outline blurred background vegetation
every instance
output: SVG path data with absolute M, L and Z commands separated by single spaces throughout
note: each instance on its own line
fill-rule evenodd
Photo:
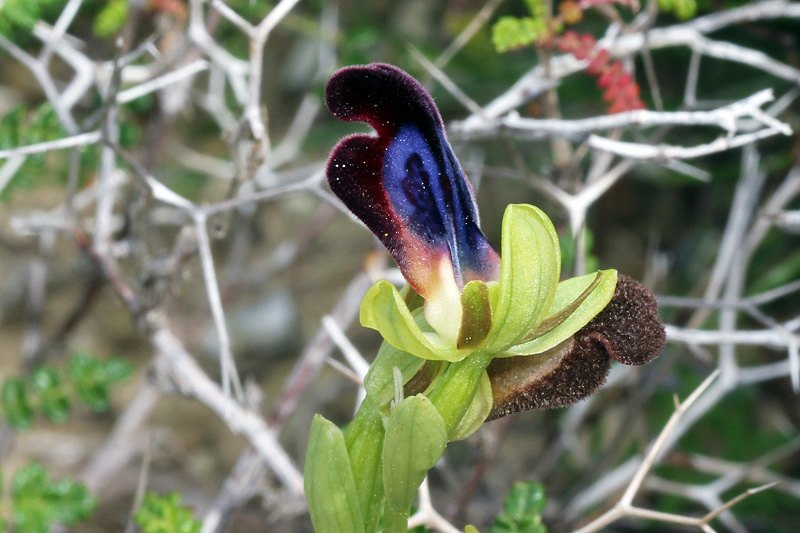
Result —
M 41 240 L 14 229 L 13 217 L 52 210 L 64 202 L 72 156 L 64 150 L 29 157 L 0 192 L 0 380 L 3 384 L 0 439 L 3 486 L 0 515 L 22 532 L 48 529 L 15 520 L 25 494 L 48 494 L 49 478 L 77 480 L 131 401 L 153 378 L 152 347 L 86 254 L 65 236 L 43 250 Z M 572 419 L 569 411 L 527 412 L 493 424 L 472 439 L 450 445 L 444 466 L 432 474 L 433 499 L 460 528 L 471 522 L 484 531 L 503 510 L 503 499 L 516 481 L 540 481 L 548 497 L 543 521 L 553 531 L 567 531 L 578 523 L 560 512 L 608 469 L 643 451 L 674 410 L 673 394 L 686 397 L 716 365 L 714 349 L 704 359 L 681 344 L 670 343 L 659 361 L 624 375 L 624 386 L 601 391 L 589 405 L 572 443 L 560 438 Z M 268 414 L 298 356 L 375 247 L 371 235 L 313 195 L 299 195 L 213 218 L 211 228 L 220 285 L 239 371 L 263 390 L 261 411 Z M 374 0 L 370 2 L 309 0 L 300 3 L 272 33 L 264 55 L 263 97 L 270 139 L 282 139 L 302 102 L 310 93 L 319 103 L 329 71 L 320 73 L 319 43 L 335 52 L 335 66 L 379 61 L 396 64 L 427 84 L 447 124 L 470 114 L 415 58 L 411 46 L 430 59 L 438 57 L 485 6 L 482 1 Z M 659 295 L 701 296 L 716 256 L 742 169 L 742 150 L 729 150 L 691 162 L 710 177 L 706 182 L 657 164 L 637 165 L 589 211 L 587 269 L 612 267 L 644 281 Z M 69 483 L 25 517 L 40 521 L 59 520 L 75 531 L 124 531 L 134 511 L 142 464 L 146 463 L 148 496 L 138 528 L 165 519 L 159 514 L 191 509 L 199 520 L 248 444 L 205 408 L 155 380 L 159 400 L 138 433 L 137 456 L 91 497 Z M 800 404 L 788 378 L 735 388 L 713 407 L 654 472 L 661 479 L 700 485 L 718 478 L 691 467 L 691 453 L 747 466 L 784 445 L 794 447 L 771 468 L 787 479 L 787 490 L 768 490 L 736 505 L 735 515 L 750 532 L 797 532 L 800 487 L 800 454 L 797 450 Z M 119 144 L 165 185 L 199 204 L 223 200 L 232 184 L 216 175 L 231 171 L 228 132 L 191 97 L 178 110 L 169 107 L 165 93 L 138 98 L 118 108 Z M 181 227 L 137 217 L 151 200 L 129 183 L 115 231 L 122 273 L 148 306 L 162 308 L 205 370 L 218 378 L 217 345 L 196 255 L 180 256 L 177 269 L 163 274 L 153 263 L 173 256 Z M 539 204 L 553 219 L 564 241 L 564 272 L 571 272 L 575 251 L 566 213 L 531 183 L 541 178 L 569 190 L 575 177 L 554 162 L 551 143 L 498 140 L 454 143 L 457 154 L 480 184 L 477 194 L 485 232 L 497 244 L 502 210 L 509 202 Z M 523 0 L 505 0 L 443 70 L 452 81 L 481 106 L 489 102 L 554 51 L 530 45 L 499 53 L 492 40 L 492 27 L 502 17 L 528 17 L 531 11 Z M 36 79 L 6 48 L 0 56 L 0 150 L 62 138 L 67 133 Z M 301 463 L 311 415 L 317 410 L 341 424 L 350 418 L 357 389 L 337 372 L 325 367 L 280 435 L 283 446 Z M 82 41 L 82 52 L 109 71 L 131 10 L 126 0 L 85 0 L 68 33 Z M 697 93 L 701 101 L 729 103 L 770 87 L 780 96 L 800 86 L 741 64 L 704 58 Z M 228 531 L 310 531 L 310 523 L 302 510 L 283 505 L 276 482 L 266 476 L 254 488 L 252 498 L 234 513 Z M 148 39 L 164 56 L 182 57 L 190 7 L 182 0 L 141 1 L 131 37 L 135 46 Z M 758 50 L 775 60 L 800 70 L 800 21 L 796 18 L 758 21 L 717 31 L 713 37 Z M 756 294 L 800 279 L 800 236 L 772 230 L 758 249 L 746 280 L 747 294 Z M 37 20 L 54 24 L 66 4 L 65 0 L 6 0 L 0 3 L 0 35 L 34 55 L 43 45 L 32 33 Z M 290 180 L 319 167 L 338 138 L 365 127 L 336 121 L 323 109 L 316 117 L 298 153 L 270 178 Z M 681 109 L 691 52 L 683 46 L 652 51 L 652 62 L 664 110 Z M 607 106 L 593 76 L 581 72 L 563 80 L 557 94 L 564 119 L 605 115 Z M 758 143 L 766 197 L 800 158 L 800 137 L 773 136 Z M 699 0 L 694 7 L 664 5 L 654 24 L 662 26 L 748 4 L 742 1 Z M 247 58 L 249 41 L 223 17 L 209 15 L 207 26 L 217 42 L 236 57 Z M 648 508 L 681 514 L 704 515 L 705 509 L 681 496 L 648 490 L 637 501 Z M 96 86 L 73 110 L 81 131 L 97 130 L 103 119 L 103 92 Z M 666 128 L 658 142 L 690 146 L 712 141 L 719 133 L 710 127 Z M 97 143 L 79 148 L 78 191 L 97 183 L 101 146 Z M 28 307 L 30 280 L 40 261 L 47 262 L 45 306 L 39 310 Z M 260 0 L 231 0 L 225 3 L 249 22 L 258 22 L 274 5 Z M 599 39 L 610 25 L 607 11 L 587 10 L 576 28 Z M 799 316 L 796 294 L 760 309 L 779 323 Z M 378 348 L 378 335 L 354 325 L 347 335 L 369 360 Z M 741 365 L 775 361 L 777 352 L 753 345 L 737 349 Z M 647 109 L 657 108 L 640 54 L 632 64 Z M 642 521 L 624 521 L 608 531 L 672 531 L 670 526 Z M 669 324 L 683 324 L 689 316 L 688 309 L 664 307 L 661 314 Z M 524 117 L 545 117 L 546 111 L 540 97 L 518 109 Z M 800 108 L 796 100 L 779 118 L 798 131 Z M 56 56 L 50 69 L 54 78 L 69 80 L 69 67 Z M 319 14 L 336 7 L 338 25 L 324 28 Z M 607 6 L 625 23 L 636 15 L 628 6 Z M 746 316 L 736 324 L 744 330 L 762 326 Z M 41 328 L 40 343 L 28 344 L 30 327 Z M 753 484 L 735 484 L 724 496 L 729 499 Z M 238 117 L 241 107 L 228 90 L 225 98 Z M 186 516 L 174 519 L 189 531 L 198 526 Z M 526 172 L 508 162 L 511 149 Z M 587 158 L 578 162 L 578 176 L 589 166 Z M 67 500 L 62 515 L 50 507 Z M 281 261 L 287 245 L 298 249 Z M 713 313 L 703 327 L 716 327 Z M 82 401 L 91 408 L 69 408 Z

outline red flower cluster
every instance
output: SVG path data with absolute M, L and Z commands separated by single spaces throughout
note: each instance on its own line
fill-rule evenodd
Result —
M 646 108 L 640 97 L 640 89 L 630 73 L 624 70 L 621 62 L 611 60 L 608 50 L 595 48 L 596 42 L 593 36 L 589 34 L 579 34 L 572 30 L 568 30 L 558 38 L 558 48 L 561 52 L 573 54 L 577 59 L 583 60 L 588 59 L 590 62 L 586 70 L 589 74 L 598 77 L 598 86 L 604 90 L 603 99 L 610 104 L 609 114 Z

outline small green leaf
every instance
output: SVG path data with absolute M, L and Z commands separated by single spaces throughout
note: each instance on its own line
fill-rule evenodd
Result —
M 120 30 L 126 21 L 128 13 L 128 0 L 109 0 L 96 17 L 93 26 L 93 33 L 98 37 L 102 38 L 110 36 Z
M 364 533 L 364 521 L 360 507 L 350 462 L 342 433 L 336 425 L 319 415 L 315 415 L 311 428 L 304 472 L 304 487 L 312 522 L 316 531 L 334 533 Z
M 360 321 L 363 326 L 379 331 L 385 340 L 400 350 L 407 352 L 424 359 L 435 360 L 458 361 L 469 355 L 470 350 L 461 350 L 448 346 L 434 334 L 425 334 L 419 327 L 398 290 L 389 282 L 385 280 L 380 280 L 371 287 L 362 300 L 360 314 Z
M 2 7 L 2 16 L 8 19 L 12 24 L 28 31 L 32 31 L 36 21 L 40 15 L 38 2 L 27 0 L 7 0 Z
M 659 7 L 662 11 L 669 12 L 673 12 L 679 19 L 684 20 L 694 17 L 697 10 L 696 0 L 658 0 Z
M 24 106 L 18 106 L 12 111 L 6 114 L 0 121 L 0 149 L 6 149 L 18 147 L 20 143 L 19 136 L 26 113 Z
M 544 487 L 538 483 L 516 483 L 504 502 L 504 512 L 496 517 L 489 533 L 546 533 L 547 529 L 541 521 L 541 515 L 546 504 L 544 493 Z
M 453 431 L 449 432 L 448 437 L 450 441 L 456 441 L 465 439 L 477 430 L 484 422 L 491 411 L 493 404 L 493 396 L 491 382 L 486 372 L 484 372 L 481 378 L 480 385 L 473 398 L 467 410 Z
M 181 496 L 176 492 L 172 492 L 163 497 L 149 491 L 144 497 L 140 506 L 134 516 L 134 520 L 141 529 L 142 533 L 200 533 L 202 525 L 195 517 L 192 511 L 186 507 L 181 505 Z
M 405 532 L 409 509 L 415 498 L 417 490 L 429 469 L 433 467 L 442 455 L 448 440 L 444 421 L 429 399 L 421 394 L 407 398 L 397 405 L 387 421 L 383 452 L 383 482 L 386 502 L 384 519 L 387 533 Z
M 495 47 L 496 51 L 501 53 L 526 46 L 532 43 L 541 36 L 546 29 L 544 21 L 528 17 L 520 18 L 506 16 L 499 19 L 492 28 L 492 41 Z
M 110 385 L 130 375 L 132 370 L 129 364 L 120 358 L 114 358 L 107 360 L 102 360 L 86 353 L 81 352 L 73 355 L 69 364 L 69 373 L 80 400 L 96 412 L 103 412 L 109 408 L 109 401 L 108 390 Z
M 563 281 L 558 284 L 555 297 L 543 324 L 549 321 L 550 317 L 557 317 L 555 326 L 538 335 L 534 332 L 535 339 L 510 347 L 501 357 L 537 354 L 556 346 L 573 335 L 587 324 L 601 311 L 607 306 L 614 294 L 617 281 L 617 270 L 609 269 Z
M 32 374 L 32 382 L 34 390 L 38 393 L 40 407 L 44 415 L 50 420 L 54 422 L 63 422 L 68 416 L 70 409 L 70 402 L 65 389 L 62 385 L 62 376 L 57 370 L 46 367 L 40 367 Z
M 88 518 L 96 503 L 84 485 L 66 478 L 51 484 L 49 473 L 41 465 L 33 463 L 17 472 L 12 481 L 11 494 L 14 505 L 13 521 L 15 529 L 29 533 L 47 533 L 54 522 L 70 525 Z
M 461 294 L 462 314 L 462 321 L 457 345 L 459 349 L 476 347 L 481 344 L 488 334 L 492 323 L 492 316 L 488 286 L 480 280 L 473 280 L 466 284 Z
M 492 293 L 493 326 L 481 350 L 493 353 L 503 352 L 515 344 L 542 321 L 554 298 L 560 272 L 560 250 L 556 231 L 548 217 L 538 208 L 525 204 L 509 205 L 504 215 L 502 225 L 501 276 L 496 290 Z
M 16 429 L 27 429 L 32 425 L 34 417 L 34 412 L 30 404 L 24 381 L 14 378 L 4 380 L 2 392 L 2 404 L 7 418 L 10 425 Z

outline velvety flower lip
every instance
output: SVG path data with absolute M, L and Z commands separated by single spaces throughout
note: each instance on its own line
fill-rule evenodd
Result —
M 326 168 L 330 188 L 345 204 L 381 241 L 396 261 L 410 285 L 428 301 L 445 285 L 452 285 L 447 291 L 460 290 L 470 280 L 491 281 L 499 276 L 499 257 L 479 228 L 479 219 L 473 192 L 446 138 L 442 120 L 432 98 L 418 82 L 393 65 L 375 64 L 345 67 L 333 74 L 326 87 L 325 95 L 327 107 L 339 119 L 350 122 L 366 122 L 374 128 L 375 134 L 357 134 L 344 138 L 332 151 Z

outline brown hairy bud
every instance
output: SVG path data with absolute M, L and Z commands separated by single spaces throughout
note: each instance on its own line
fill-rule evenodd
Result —
M 655 298 L 639 282 L 620 274 L 614 296 L 604 310 L 571 338 L 550 350 L 535 355 L 495 359 L 487 369 L 493 389 L 493 408 L 487 420 L 492 420 L 513 413 L 531 409 L 563 407 L 575 403 L 593 393 L 605 382 L 611 356 L 622 363 L 635 365 L 649 363 L 663 350 L 666 340 L 664 327 L 659 317 Z
M 627 276 L 620 274 L 614 296 L 609 304 L 586 326 L 578 332 L 578 336 L 591 339 L 603 345 L 609 356 L 624 364 L 637 365 L 649 363 L 663 351 L 666 341 L 666 336 L 664 326 L 659 316 L 655 297 L 640 283 Z

